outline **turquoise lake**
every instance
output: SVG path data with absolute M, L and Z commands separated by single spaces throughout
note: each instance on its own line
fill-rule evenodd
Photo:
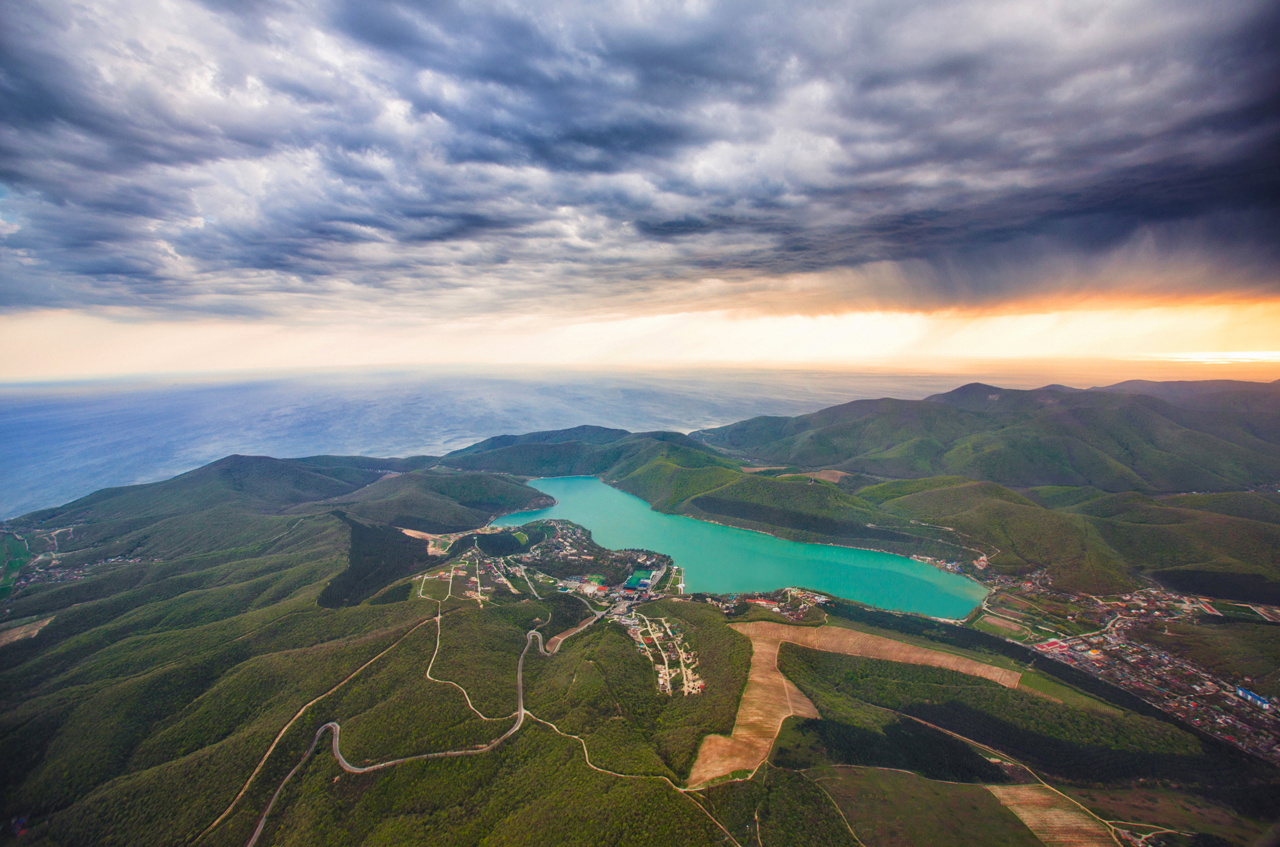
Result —
M 792 542 L 769 535 L 653 511 L 645 501 L 610 487 L 594 477 L 564 477 L 535 480 L 528 484 L 558 500 L 554 507 L 508 515 L 495 520 L 494 526 L 517 526 L 536 519 L 565 519 L 590 529 L 596 542 L 610 549 L 641 548 L 667 554 L 685 571 L 685 592 L 723 593 L 763 592 L 790 586 L 803 586 L 885 609 L 912 612 L 942 618 L 963 618 L 987 593 L 976 582 L 897 555 L 835 546 Z

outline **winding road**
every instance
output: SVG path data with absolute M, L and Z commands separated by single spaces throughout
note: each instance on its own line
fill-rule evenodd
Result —
M 365 766 L 352 765 L 343 755 L 340 748 L 341 724 L 332 721 L 325 723 L 317 729 L 310 747 L 277 788 L 263 812 L 246 847 L 254 847 L 261 836 L 273 807 L 289 782 L 315 752 L 325 732 L 331 732 L 331 749 L 336 761 L 345 772 L 356 774 L 366 773 L 413 761 L 431 759 L 477 755 L 490 752 L 521 729 L 527 716 L 545 723 L 524 708 L 523 666 L 530 647 L 536 640 L 539 653 L 548 657 L 554 654 L 567 638 L 583 630 L 603 617 L 603 613 L 596 613 L 573 629 L 551 639 L 549 651 L 544 643 L 542 633 L 536 628 L 526 633 L 526 644 L 519 657 L 517 665 L 517 709 L 513 714 L 516 719 L 515 723 L 501 735 L 485 745 L 461 749 L 412 755 Z M 456 683 L 431 677 L 430 670 L 439 651 L 442 604 L 437 600 L 437 613 L 434 619 L 437 624 L 436 648 L 427 671 L 427 678 L 433 681 L 454 686 L 461 690 L 470 708 L 484 720 L 501 720 L 505 718 L 488 718 L 475 709 L 466 690 Z M 321 698 L 317 698 L 302 709 L 279 734 L 249 781 L 259 772 L 279 741 L 302 713 Z M 407 634 L 344 680 L 340 686 L 397 645 L 427 621 L 423 621 Z M 231 809 L 226 812 L 205 831 L 206 833 L 224 819 Z M 237 802 L 249 787 L 247 783 L 236 798 Z
M 624 779 L 658 779 L 688 800 L 714 824 L 734 847 L 742 847 L 725 826 L 697 800 L 695 791 L 677 785 L 664 775 L 622 773 L 602 768 L 591 761 L 585 738 L 563 731 L 553 723 L 533 714 L 524 706 L 523 665 L 530 648 L 536 641 L 539 654 L 548 657 L 555 654 L 566 639 L 584 630 L 602 618 L 605 613 L 591 609 L 593 614 L 572 629 L 554 637 L 545 643 L 540 629 L 551 619 L 526 633 L 526 643 L 517 662 L 517 709 L 510 717 L 516 717 L 515 723 L 501 735 L 484 745 L 462 749 L 412 755 L 365 766 L 352 765 L 341 752 L 341 725 L 335 721 L 327 722 L 318 728 L 308 749 L 279 785 L 259 818 L 246 847 L 254 847 L 263 834 L 270 814 L 287 785 L 315 753 L 325 733 L 331 733 L 330 748 L 338 765 L 347 773 L 362 774 L 413 761 L 485 754 L 492 751 L 521 729 L 527 718 L 545 725 L 561 736 L 575 740 L 582 746 L 586 766 L 597 772 Z M 197 838 L 197 842 L 228 817 L 289 729 L 312 705 L 337 690 L 428 622 L 434 620 L 437 625 L 436 647 L 427 671 L 427 679 L 454 686 L 462 692 L 473 712 L 486 720 L 503 720 L 507 718 L 488 718 L 474 708 L 465 689 L 456 683 L 431 677 L 430 670 L 439 652 L 443 604 L 436 599 L 437 614 L 420 622 L 399 639 L 330 689 L 304 706 L 280 732 L 229 807 Z

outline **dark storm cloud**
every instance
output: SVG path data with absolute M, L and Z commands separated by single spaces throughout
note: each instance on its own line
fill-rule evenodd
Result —
M 1072 290 L 1127 291 L 1173 262 L 1214 268 L 1167 283 L 1165 293 L 1278 294 L 1280 12 L 1265 2 L 983 2 L 498 4 L 377 0 L 160 4 L 103 0 L 82 5 L 14 0 L 0 8 L 0 302 L 10 308 L 115 306 L 253 314 L 343 303 L 426 306 L 440 315 L 514 308 L 702 307 L 692 282 L 705 275 L 727 280 L 715 296 L 740 307 L 753 296 L 769 307 L 770 286 L 747 280 L 809 273 L 862 274 L 819 290 L 820 308 L 986 304 Z

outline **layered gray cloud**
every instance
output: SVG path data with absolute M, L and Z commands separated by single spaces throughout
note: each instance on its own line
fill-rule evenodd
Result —
M 240 314 L 417 308 L 445 317 L 512 309 L 603 310 L 724 306 L 805 309 L 986 304 L 1080 290 L 1134 290 L 1149 294 L 1280 294 L 1276 240 L 1280 186 L 1280 14 L 1270 2 L 951 2 L 421 3 L 374 0 L 212 2 L 9 0 L 0 9 L 0 300 L 4 308 L 113 307 Z

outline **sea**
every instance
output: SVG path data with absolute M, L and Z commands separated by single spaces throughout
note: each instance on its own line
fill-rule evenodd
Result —
M 672 430 L 684 432 L 721 425 L 759 415 L 797 415 L 860 398 L 887 397 L 914 399 L 949 390 L 971 379 L 953 374 L 878 372 L 724 369 L 657 372 L 417 370 L 274 374 L 254 377 L 203 377 L 0 385 L 0 519 L 59 505 L 100 489 L 162 480 L 234 453 L 289 458 L 323 454 L 379 456 L 440 455 L 488 437 L 591 424 L 637 431 Z

